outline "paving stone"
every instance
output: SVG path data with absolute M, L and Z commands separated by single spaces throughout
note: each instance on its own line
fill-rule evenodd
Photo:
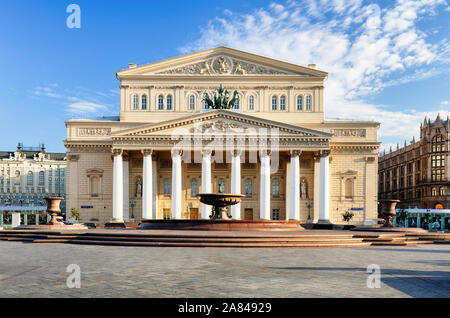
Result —
M 413 247 L 383 247 L 316 249 L 291 249 L 171 248 L 111 247 L 55 244 L 33 245 L 16 242 L 0 242 L 0 297 L 450 297 L 450 245 L 428 245 Z M 81 289 L 69 289 L 66 285 L 67 274 L 66 269 L 69 264 L 78 264 L 81 268 Z M 368 264 L 378 264 L 381 269 L 381 289 L 368 289 L 366 282 L 369 275 L 366 271 Z

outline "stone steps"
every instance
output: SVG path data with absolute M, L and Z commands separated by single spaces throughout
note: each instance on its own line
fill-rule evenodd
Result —
M 450 241 L 450 236 L 436 235 L 410 235 L 402 233 L 398 234 L 370 233 L 340 234 L 300 234 L 257 234 L 237 233 L 217 234 L 209 232 L 203 234 L 195 233 L 160 234 L 150 233 L 129 233 L 125 230 L 114 232 L 89 232 L 19 231 L 0 231 L 0 240 L 13 241 L 19 241 L 31 243 L 61 243 L 95 245 L 120 246 L 176 247 L 240 247 L 245 248 L 312 247 L 351 247 L 374 246 L 402 246 L 439 243 L 446 244 Z

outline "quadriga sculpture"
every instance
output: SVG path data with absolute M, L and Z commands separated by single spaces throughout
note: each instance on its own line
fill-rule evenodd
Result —
M 231 99 L 228 90 L 224 89 L 222 85 L 222 83 L 219 88 L 214 92 L 214 96 L 212 101 L 207 92 L 204 93 L 205 96 L 204 101 L 206 101 L 206 108 L 209 109 L 232 109 L 234 106 L 238 98 L 238 92 L 235 90 Z

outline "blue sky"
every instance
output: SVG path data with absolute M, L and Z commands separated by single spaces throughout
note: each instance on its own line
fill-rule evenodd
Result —
M 116 71 L 126 68 L 128 63 L 145 64 L 216 46 L 223 45 L 303 65 L 315 63 L 319 69 L 330 73 L 326 88 L 326 116 L 381 121 L 380 139 L 387 147 L 418 135 L 418 127 L 426 114 L 435 119 L 437 112 L 446 117 L 450 108 L 450 5 L 443 0 L 362 1 L 358 0 L 250 1 L 94 1 L 16 1 L 0 2 L 0 64 L 4 74 L 0 79 L 0 150 L 14 150 L 19 141 L 31 147 L 44 142 L 48 151 L 65 151 L 63 143 L 66 133 L 64 121 L 73 117 L 93 117 L 101 115 L 118 115 L 119 107 L 118 82 L 115 77 Z M 74 2 L 81 7 L 81 29 L 68 29 L 66 7 Z

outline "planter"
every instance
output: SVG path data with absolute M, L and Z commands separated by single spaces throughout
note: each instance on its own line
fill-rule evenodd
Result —
M 383 227 L 392 228 L 394 227 L 392 220 L 395 215 L 396 215 L 395 208 L 397 204 L 401 200 L 382 200 L 384 201 L 380 201 L 381 205 L 381 212 L 384 219 L 384 223 Z

